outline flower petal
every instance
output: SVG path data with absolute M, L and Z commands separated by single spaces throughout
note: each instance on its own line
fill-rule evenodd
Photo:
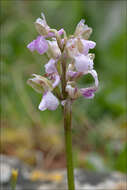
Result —
M 44 37 L 42 36 L 38 36 L 35 42 L 35 47 L 39 54 L 44 54 L 48 49 L 48 44 Z
M 95 81 L 95 87 L 98 87 L 98 83 L 99 84 L 97 72 L 94 70 L 92 70 L 87 73 L 90 73 L 92 75 Z
M 45 98 L 46 94 L 44 95 L 43 96 L 38 108 L 39 108 L 39 110 L 43 111 L 47 109 L 46 104 Z
M 91 34 L 92 32 L 92 28 L 91 28 L 84 24 L 85 20 L 82 19 L 78 24 L 76 28 L 74 36 L 75 35 L 76 36 L 81 36 L 79 37 L 83 36 L 82 37 L 87 40 Z
M 77 71 L 80 72 L 87 72 L 93 68 L 93 60 L 90 59 L 89 56 L 86 56 L 82 54 L 80 54 L 80 55 L 75 57 L 75 66 Z
M 44 66 L 45 68 L 46 73 L 50 73 L 48 74 L 52 73 L 56 73 L 57 71 L 57 70 L 55 66 L 55 60 L 54 59 L 50 59 L 48 63 L 44 65 L 46 66 Z
M 77 24 L 76 28 L 75 33 L 76 36 L 82 34 L 82 33 L 84 30 L 84 26 L 85 20 L 84 19 L 80 19 L 82 20 Z
M 37 30 L 39 33 L 40 34 L 43 36 L 44 36 L 48 35 L 50 28 L 47 23 L 45 17 L 43 13 L 41 13 L 42 19 L 40 18 L 36 19 L 35 24 L 35 26 Z
M 61 54 L 61 52 L 59 48 L 56 40 L 50 41 L 48 40 L 49 49 L 48 52 L 49 57 L 51 57 L 55 59 L 59 58 Z
M 62 27 L 58 32 L 59 35 L 62 35 L 64 33 L 64 29 Z
M 94 97 L 94 93 L 95 93 L 98 87 L 98 82 L 99 84 L 98 79 L 97 72 L 95 70 L 91 70 L 87 72 L 90 73 L 93 77 L 95 81 L 95 86 L 86 88 L 81 88 L 80 91 L 82 95 L 86 98 L 90 99 Z
M 42 100 L 39 106 L 39 108 L 42 112 L 43 111 L 46 109 L 52 110 L 56 110 L 57 106 L 58 108 L 59 103 L 57 98 L 49 91 L 47 92 L 43 95 L 43 96 Z
M 79 73 L 75 71 L 71 71 L 71 70 L 67 72 L 67 76 L 71 77 L 72 78 L 76 78 L 78 74 Z
M 88 99 L 92 99 L 94 96 L 95 91 L 96 91 L 95 87 L 91 87 L 87 88 L 81 88 L 80 91 L 83 96 Z
M 92 41 L 82 39 L 80 40 L 81 42 L 81 53 L 84 53 L 82 54 L 87 55 L 89 51 L 89 49 L 93 49 L 96 45 L 96 43 Z
M 54 89 L 60 82 L 60 76 L 57 74 L 56 73 L 54 77 L 55 79 L 53 85 L 52 85 Z
M 73 58 L 79 54 L 77 42 L 77 39 L 75 38 L 71 39 L 70 38 L 67 42 L 66 47 L 68 54 L 69 57 Z
M 34 40 L 28 44 L 27 47 L 32 53 L 35 49 L 35 40 Z
M 38 53 L 41 54 L 45 53 L 48 49 L 48 44 L 44 37 L 42 36 L 38 36 L 37 38 L 27 45 L 27 48 L 31 49 L 29 50 L 33 52 L 35 50 L 37 50 Z

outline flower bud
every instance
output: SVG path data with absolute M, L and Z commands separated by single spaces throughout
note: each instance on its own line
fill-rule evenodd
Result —
M 36 78 L 32 78 L 27 81 L 28 84 L 37 92 L 42 94 L 42 92 L 43 94 L 45 90 L 46 91 L 51 90 L 49 91 L 53 90 L 52 83 L 46 78 L 39 75 L 34 74 L 32 75 Z
M 84 30 L 84 26 L 85 20 L 83 18 L 77 25 L 76 27 L 75 34 L 73 35 L 78 36 L 82 34 Z
M 82 19 L 78 24 L 76 28 L 75 33 L 74 35 L 77 36 L 81 36 L 85 39 L 87 40 L 91 34 L 92 32 L 92 28 L 91 28 L 84 24 L 85 20 Z
M 88 40 L 90 36 L 92 33 L 92 28 L 91 28 L 86 25 L 84 27 L 84 32 L 83 30 L 82 37 L 87 40 Z
M 41 34 L 43 36 L 45 36 L 49 34 L 50 27 L 48 25 L 46 21 L 45 17 L 43 13 L 41 13 L 41 15 L 43 19 L 39 18 L 36 20 L 35 25 L 36 28 L 40 35 Z

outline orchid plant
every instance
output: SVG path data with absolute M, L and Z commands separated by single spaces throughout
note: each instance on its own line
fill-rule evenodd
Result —
M 53 29 L 48 26 L 47 22 L 43 13 L 40 14 L 42 18 L 38 18 L 35 22 L 35 26 L 39 34 L 40 35 L 26 46 L 32 52 L 36 50 L 40 55 L 46 53 L 49 59 L 48 63 L 44 64 L 45 72 L 41 77 L 41 75 L 33 74 L 33 78 L 28 79 L 28 84 L 33 88 L 39 93 L 42 94 L 42 99 L 39 105 L 39 110 L 43 111 L 47 109 L 50 110 L 56 110 L 60 103 L 62 105 L 64 118 L 65 143 L 66 147 L 67 172 L 68 184 L 68 190 L 74 190 L 74 175 L 73 170 L 72 147 L 71 120 L 72 116 L 72 104 L 77 98 L 82 96 L 87 99 L 90 99 L 94 97 L 94 95 L 98 88 L 98 77 L 96 72 L 93 67 L 94 63 L 93 61 L 95 56 L 93 53 L 89 53 L 89 50 L 94 48 L 97 44 L 95 42 L 88 40 L 92 32 L 92 28 L 88 27 L 85 23 L 85 20 L 81 20 L 77 25 L 74 34 L 69 36 L 66 35 L 66 32 L 63 28 L 59 30 Z M 78 79 L 88 74 L 91 74 L 94 79 L 94 85 L 86 88 L 78 88 Z

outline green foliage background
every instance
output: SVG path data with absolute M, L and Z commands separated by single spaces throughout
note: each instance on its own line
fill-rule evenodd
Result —
M 64 167 L 63 153 L 64 149 L 64 140 L 61 109 L 59 108 L 53 112 L 50 111 L 40 112 L 37 107 L 42 98 L 25 83 L 32 73 L 42 74 L 44 72 L 43 65 L 47 62 L 47 58 L 36 53 L 31 53 L 26 47 L 29 42 L 36 38 L 38 34 L 34 26 L 34 20 L 39 17 L 42 10 L 45 14 L 49 25 L 54 28 L 58 29 L 63 28 L 67 31 L 67 34 L 72 34 L 78 22 L 83 18 L 85 19 L 87 24 L 93 28 L 93 33 L 90 39 L 97 42 L 96 47 L 94 51 L 96 56 L 95 61 L 95 68 L 98 72 L 100 84 L 98 92 L 93 100 L 86 100 L 81 98 L 76 101 L 73 106 L 73 146 L 75 162 L 75 167 L 80 167 L 103 171 L 112 170 L 118 170 L 126 173 L 126 134 L 127 124 L 125 119 L 126 107 L 125 91 L 126 67 L 126 47 L 127 43 L 126 34 L 126 1 L 98 1 L 94 0 L 90 1 L 59 1 L 55 0 L 41 1 L 17 1 L 1 0 L 1 7 L 1 71 L 1 125 L 2 153 L 12 154 L 26 160 L 25 151 L 29 152 L 39 150 L 43 152 L 47 164 L 48 162 L 50 153 L 52 156 L 51 163 L 55 162 L 55 158 L 60 163 L 60 167 Z M 83 77 L 80 81 L 80 85 L 83 86 L 92 81 L 90 77 Z M 51 169 L 51 164 L 46 165 Z

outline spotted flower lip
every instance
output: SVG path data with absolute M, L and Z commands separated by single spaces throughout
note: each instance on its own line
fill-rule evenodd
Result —
M 90 88 L 81 88 L 80 91 L 83 96 L 88 99 L 92 99 L 94 96 L 94 94 L 96 91 L 95 87 L 91 88 L 93 87 L 88 87 Z
M 45 92 L 40 103 L 38 109 L 39 107 L 39 110 L 43 111 L 47 109 L 50 110 L 56 110 L 57 106 L 58 108 L 59 103 L 58 99 L 53 95 L 53 92 L 52 94 L 49 90 L 48 92 Z
M 27 47 L 31 52 L 32 50 L 32 52 L 36 50 L 38 53 L 42 55 L 43 54 L 46 52 L 47 52 L 48 48 L 48 44 L 44 37 L 42 36 L 38 36 L 37 38 L 27 45 Z

